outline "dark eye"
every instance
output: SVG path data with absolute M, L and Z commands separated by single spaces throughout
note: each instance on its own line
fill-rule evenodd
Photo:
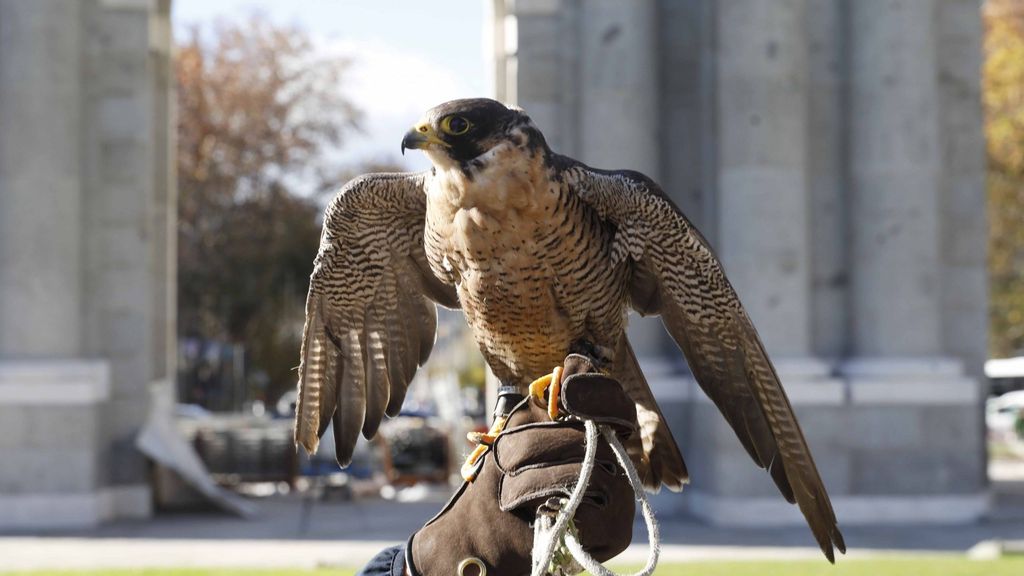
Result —
M 466 133 L 469 129 L 471 125 L 469 121 L 460 116 L 447 116 L 442 123 L 442 129 L 447 133 L 453 135 L 460 135 Z

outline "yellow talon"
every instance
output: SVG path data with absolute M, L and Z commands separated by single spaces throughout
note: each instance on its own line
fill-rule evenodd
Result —
M 496 439 L 498 435 L 489 432 L 485 433 L 477 432 L 469 432 L 467 435 L 467 440 L 475 444 L 491 445 Z
M 461 469 L 461 474 L 465 481 L 472 482 L 476 477 L 478 470 L 476 464 L 483 455 L 489 448 L 489 445 L 481 444 L 476 446 L 467 458 Z
M 467 457 L 460 471 L 462 476 L 466 481 L 470 482 L 474 481 L 478 471 L 477 463 L 480 459 L 503 431 L 508 421 L 508 417 L 501 417 L 495 419 L 490 429 L 487 433 L 472 433 L 467 434 L 467 439 L 478 444 Z
M 561 381 L 562 366 L 554 367 L 551 377 L 548 402 L 548 414 L 551 420 L 557 420 L 559 413 L 560 383 Z
M 529 395 L 544 403 L 544 392 L 548 390 L 548 395 L 547 404 L 549 417 L 553 420 L 557 419 L 559 413 L 558 404 L 560 393 L 560 386 L 562 367 L 560 366 L 554 368 L 553 372 L 537 379 L 529 385 Z
M 474 481 L 478 472 L 478 462 L 502 432 L 507 422 L 507 418 L 496 418 L 487 434 L 474 432 L 467 434 L 467 439 L 478 444 L 467 458 L 461 469 L 461 476 L 468 482 Z M 529 386 L 529 394 L 540 401 L 544 402 L 544 392 L 548 392 L 547 408 L 549 417 L 553 420 L 557 420 L 559 413 L 559 402 L 562 367 L 558 365 L 552 372 L 533 381 Z
M 530 395 L 540 401 L 544 401 L 544 393 L 550 385 L 552 381 L 553 374 L 548 374 L 541 377 L 532 382 L 529 386 L 529 391 Z

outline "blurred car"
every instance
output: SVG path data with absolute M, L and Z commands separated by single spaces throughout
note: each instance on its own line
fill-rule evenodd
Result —
M 293 390 L 283 393 L 275 406 L 275 417 L 280 418 L 294 418 L 297 404 L 297 391 Z
M 999 395 L 1018 390 L 1024 390 L 1024 356 L 1019 357 L 992 359 L 985 362 L 984 367 L 985 374 L 989 380 L 991 394 Z
M 175 417 L 179 419 L 200 420 L 208 419 L 212 417 L 212 413 L 205 408 L 197 404 L 178 403 L 175 407 Z
M 987 428 L 990 434 L 1006 437 L 1016 434 L 1017 421 L 1024 412 L 1024 391 L 1012 391 L 997 397 L 989 398 L 986 402 L 986 412 L 985 419 Z

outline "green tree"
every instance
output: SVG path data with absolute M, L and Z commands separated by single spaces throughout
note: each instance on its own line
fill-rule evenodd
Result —
M 182 337 L 244 345 L 248 373 L 265 373 L 268 382 L 267 401 L 294 385 L 304 302 L 312 260 L 318 246 L 320 209 L 315 193 L 338 185 L 341 171 L 328 160 L 327 150 L 337 147 L 356 126 L 358 112 L 341 90 L 348 63 L 343 59 L 321 55 L 304 32 L 295 28 L 277 26 L 255 15 L 244 22 L 217 24 L 210 28 L 190 27 L 177 44 L 175 66 L 178 96 L 179 272 L 179 330 Z
M 987 0 L 983 11 L 985 30 L 983 80 L 983 94 L 988 167 L 987 187 L 990 230 L 989 263 L 991 289 L 990 328 L 991 355 L 1001 357 L 1024 353 L 1024 0 Z

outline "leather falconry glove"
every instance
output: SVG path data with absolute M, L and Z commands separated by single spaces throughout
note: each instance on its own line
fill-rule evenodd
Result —
M 532 526 L 539 507 L 569 496 L 580 475 L 585 439 L 581 417 L 613 427 L 623 440 L 638 432 L 635 406 L 616 381 L 596 371 L 585 357 L 571 354 L 565 361 L 560 376 L 559 420 L 551 421 L 546 407 L 515 392 L 500 395 L 495 418 L 507 417 L 503 430 L 495 436 L 482 436 L 483 442 L 491 444 L 462 470 L 472 481 L 465 481 L 443 509 L 410 538 L 405 550 L 407 571 L 414 576 L 518 576 L 530 573 L 534 533 Z M 600 439 L 594 471 L 584 499 L 577 510 L 574 521 L 583 547 L 602 563 L 623 551 L 631 542 L 635 505 L 633 489 L 604 438 Z

